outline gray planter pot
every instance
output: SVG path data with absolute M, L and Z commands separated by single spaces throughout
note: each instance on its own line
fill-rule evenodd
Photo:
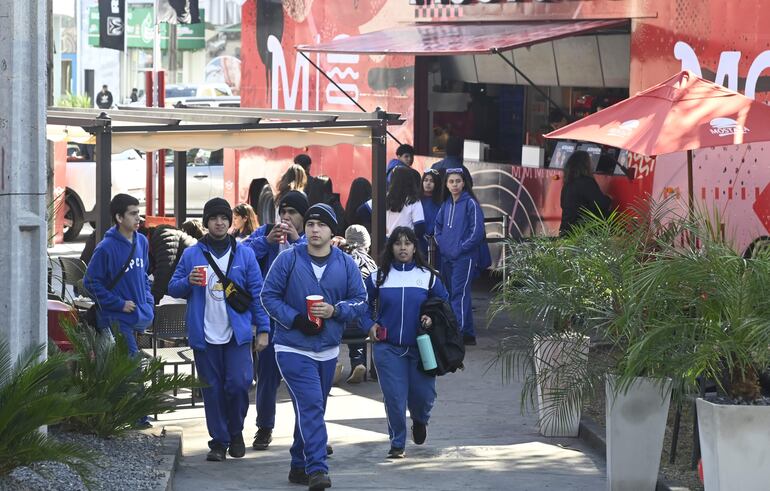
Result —
M 570 387 L 570 380 L 567 374 L 575 372 L 577 364 L 587 365 L 588 361 L 589 338 L 577 334 L 572 337 L 558 339 L 552 338 L 538 338 L 534 340 L 535 353 L 534 360 L 535 370 L 538 382 L 536 387 L 539 425 L 541 435 L 548 437 L 577 437 L 581 415 L 580 404 L 576 407 L 570 408 L 553 400 L 553 394 L 555 390 L 564 389 Z M 586 371 L 582 369 L 580 373 Z
M 705 487 L 706 491 L 730 490 L 753 491 L 765 491 L 770 488 L 770 406 L 747 406 L 715 404 L 698 398 L 696 403 L 699 426 L 699 434 Z
M 666 424 L 670 402 L 671 386 L 671 379 L 636 378 L 626 392 L 615 393 L 616 376 L 606 375 L 606 450 L 608 491 L 654 491 L 656 487 Z

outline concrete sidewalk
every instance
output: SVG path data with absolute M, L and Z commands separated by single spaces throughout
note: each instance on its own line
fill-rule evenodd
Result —
M 335 448 L 329 462 L 333 488 L 354 490 L 373 489 L 382 490 L 415 489 L 458 490 L 471 489 L 520 490 L 597 490 L 606 488 L 604 461 L 576 439 L 548 439 L 538 436 L 535 417 L 519 414 L 519 384 L 502 384 L 498 366 L 486 372 L 489 361 L 493 359 L 498 339 L 503 335 L 500 327 L 485 328 L 486 298 L 489 294 L 484 290 L 475 295 L 479 345 L 468 349 L 464 371 L 438 378 L 437 386 L 438 398 L 432 414 L 426 444 L 417 447 L 408 438 L 405 459 L 393 462 L 385 458 L 389 447 L 385 414 L 378 383 L 372 382 L 355 385 L 343 384 L 332 389 L 326 416 L 329 442 Z M 255 451 L 249 448 L 255 432 L 256 413 L 253 404 L 248 414 L 244 435 L 247 445 L 247 455 L 242 459 L 228 459 L 223 463 L 205 462 L 208 438 L 202 409 L 188 409 L 160 417 L 160 424 L 180 425 L 184 430 L 184 457 L 174 479 L 174 488 L 187 490 L 300 489 L 304 487 L 288 483 L 289 455 L 294 419 L 292 407 L 284 386 L 280 389 L 273 443 L 267 451 Z M 347 364 L 347 349 L 341 347 L 341 359 Z

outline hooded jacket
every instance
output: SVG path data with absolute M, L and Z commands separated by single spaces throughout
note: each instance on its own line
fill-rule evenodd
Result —
M 97 314 L 97 327 L 101 329 L 110 327 L 116 323 L 123 327 L 133 328 L 141 331 L 151 324 L 154 316 L 154 302 L 147 273 L 149 266 L 147 237 L 134 231 L 134 238 L 136 245 L 132 258 L 125 272 L 112 290 L 107 290 L 127 260 L 133 244 L 119 232 L 116 225 L 106 232 L 104 239 L 96 246 L 84 277 L 84 285 L 99 307 Z M 130 300 L 136 304 L 136 309 L 130 313 L 123 312 L 124 303 Z
M 427 299 L 437 297 L 447 301 L 448 294 L 439 277 L 428 270 L 416 266 L 414 262 L 403 264 L 397 262 L 392 264 L 383 284 L 377 287 L 378 272 L 371 274 L 366 281 L 369 307 L 367 316 L 361 319 L 360 326 L 367 334 L 375 322 L 387 329 L 387 343 L 399 346 L 415 346 L 418 329 L 420 328 L 420 307 Z M 379 311 L 375 311 L 375 303 L 379 299 Z
M 300 244 L 280 253 L 273 263 L 266 278 L 261 297 L 262 304 L 266 312 L 276 323 L 274 343 L 307 351 L 319 352 L 339 346 L 346 321 L 357 319 L 366 313 L 366 293 L 360 272 L 353 259 L 336 247 L 332 247 L 321 281 L 316 278 L 306 244 Z M 325 302 L 335 306 L 338 311 L 336 316 L 323 320 L 322 332 L 310 337 L 299 330 L 291 329 L 296 315 L 307 315 L 306 297 L 309 295 L 322 295 Z
M 452 260 L 469 257 L 478 262 L 479 248 L 485 237 L 484 217 L 479 204 L 468 192 L 464 191 L 455 203 L 451 197 L 444 202 L 438 212 L 436 217 L 434 233 L 442 258 Z
M 262 276 L 253 253 L 250 249 L 241 245 L 236 245 L 230 271 L 222 270 L 228 277 L 251 294 L 252 300 L 249 311 L 242 313 L 235 312 L 230 305 L 226 304 L 228 318 L 238 345 L 243 345 L 252 341 L 252 325 L 256 326 L 258 333 L 270 333 L 270 322 L 259 301 L 259 297 L 262 286 Z M 185 250 L 168 286 L 169 295 L 187 300 L 186 320 L 191 348 L 198 350 L 206 350 L 206 344 L 204 330 L 204 319 L 207 288 L 191 285 L 188 278 L 190 273 L 195 266 L 208 264 L 203 252 L 207 251 L 215 256 L 205 241 L 201 241 Z M 208 281 L 216 281 L 216 278 L 208 278 Z
M 267 236 L 273 228 L 274 224 L 266 224 L 261 226 L 256 230 L 246 239 L 240 244 L 253 250 L 260 268 L 263 278 L 265 278 L 270 267 L 281 250 L 280 244 L 272 244 L 267 241 Z M 304 233 L 300 233 L 298 240 L 294 243 L 287 237 L 287 244 L 302 244 L 307 242 Z

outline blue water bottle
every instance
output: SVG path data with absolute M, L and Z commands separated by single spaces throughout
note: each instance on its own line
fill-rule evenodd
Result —
M 429 334 L 420 334 L 416 339 L 424 371 L 431 370 L 437 368 L 437 363 Z

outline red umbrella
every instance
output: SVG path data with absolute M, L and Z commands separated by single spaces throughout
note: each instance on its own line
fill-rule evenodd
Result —
M 693 190 L 692 171 L 692 150 L 698 148 L 770 141 L 770 107 L 724 87 L 701 78 L 688 71 L 683 71 L 669 79 L 601 111 L 547 134 L 546 138 L 589 141 L 625 149 L 638 154 L 653 156 L 687 150 L 689 204 L 692 209 Z

